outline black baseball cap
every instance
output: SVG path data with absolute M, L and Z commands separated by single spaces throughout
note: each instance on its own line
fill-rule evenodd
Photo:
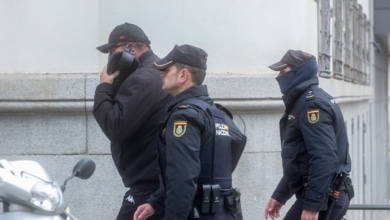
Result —
M 178 46 L 180 45 L 175 45 L 175 46 L 170 53 L 163 58 L 155 62 L 154 63 L 154 68 L 159 69 L 157 70 L 163 71 L 175 63 L 179 63 L 187 65 L 198 68 L 204 70 L 208 69 L 207 68 L 207 62 L 208 54 L 202 49 L 191 45 L 186 44 L 184 45 Z
M 109 36 L 108 43 L 100 46 L 95 49 L 97 49 L 103 53 L 107 53 L 109 52 L 109 48 L 117 44 L 117 43 L 126 42 L 142 42 L 147 44 L 148 45 L 151 43 L 147 36 L 141 28 L 136 25 L 128 23 L 124 23 L 115 27 L 112 31 Z
M 275 71 L 279 71 L 283 69 L 288 66 L 292 67 L 292 68 L 300 65 L 307 61 L 311 60 L 315 60 L 316 58 L 315 56 L 306 52 L 304 52 L 300 50 L 291 50 L 291 49 L 287 51 L 280 61 L 277 62 L 269 66 L 269 68 Z

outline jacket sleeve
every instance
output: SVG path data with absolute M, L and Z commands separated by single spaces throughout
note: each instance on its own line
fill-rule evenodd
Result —
M 130 76 L 123 83 L 116 94 L 114 95 L 112 91 L 112 85 L 107 83 L 103 83 L 97 86 L 94 98 L 93 115 L 104 133 L 110 140 L 120 142 L 132 134 L 144 123 L 146 118 L 150 117 L 149 111 L 151 111 L 152 102 L 147 100 L 153 100 L 155 89 L 150 88 L 150 84 L 145 79 Z
M 320 211 L 322 206 L 326 201 L 329 191 L 330 183 L 338 164 L 337 147 L 337 142 L 334 127 L 332 108 L 328 104 L 321 100 L 307 102 L 299 118 L 300 122 L 301 130 L 304 139 L 308 156 L 309 166 L 307 184 L 307 186 L 303 203 L 303 208 L 311 210 Z
M 165 214 L 165 219 L 187 219 L 191 210 L 197 187 L 197 179 L 200 173 L 200 150 L 201 136 L 204 125 L 204 120 L 201 116 L 201 112 L 199 112 L 194 109 L 179 109 L 172 115 L 167 124 L 166 129 L 166 191 Z
M 292 194 L 289 189 L 287 181 L 285 177 L 283 176 L 276 188 L 271 197 L 276 200 L 280 203 L 284 205 L 287 201 L 288 200 L 291 198 Z
M 165 196 L 164 188 L 160 185 L 159 189 L 155 191 L 155 193 L 146 200 L 153 208 L 156 211 L 154 212 L 158 212 L 164 209 L 164 204 Z

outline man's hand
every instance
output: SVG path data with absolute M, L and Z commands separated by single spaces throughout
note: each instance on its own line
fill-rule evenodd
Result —
M 273 220 L 276 218 L 280 217 L 280 209 L 281 209 L 283 205 L 274 199 L 272 197 L 268 202 L 265 209 L 265 219 L 268 219 L 268 215 Z
M 133 219 L 134 220 L 144 220 L 149 217 L 153 215 L 155 212 L 155 211 L 152 206 L 148 203 L 145 203 L 145 204 L 138 206 L 138 207 L 134 214 Z
M 301 217 L 301 220 L 318 220 L 319 214 L 319 213 L 320 212 L 311 210 L 305 209 L 303 209 Z
M 104 66 L 104 67 L 101 72 L 100 77 L 100 83 L 107 83 L 112 84 L 114 80 L 120 73 L 120 71 L 118 70 L 113 73 L 114 74 L 108 75 L 107 70 L 107 66 Z

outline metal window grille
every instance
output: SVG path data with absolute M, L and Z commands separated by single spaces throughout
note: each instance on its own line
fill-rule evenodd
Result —
M 344 12 L 345 16 L 344 23 L 345 30 L 344 31 L 344 39 L 345 43 L 344 52 L 344 80 L 347 81 L 352 81 L 351 69 L 352 61 L 352 10 L 351 1 L 347 0 L 344 0 Z
M 371 23 L 366 19 L 365 18 L 364 25 L 364 40 L 363 59 L 364 66 L 363 71 L 363 79 L 362 83 L 366 85 L 368 85 L 370 82 L 370 78 L 369 74 L 370 70 L 370 43 L 371 27 Z
M 353 56 L 352 77 L 352 82 L 357 83 L 361 82 L 362 56 L 361 57 L 362 50 L 362 32 L 361 27 L 362 21 L 361 10 L 361 6 L 357 4 L 356 5 L 356 0 L 353 0 L 354 4 L 353 5 L 353 36 L 352 45 L 353 43 Z
M 319 76 L 327 78 L 335 78 L 355 83 L 364 84 L 369 84 L 369 74 L 368 74 L 370 55 L 369 57 L 370 24 L 367 20 L 367 16 L 363 13 L 361 5 L 357 3 L 357 0 L 318 0 L 318 9 L 319 15 L 318 19 L 319 29 L 319 52 L 318 56 Z
M 331 28 L 330 30 L 331 13 L 330 0 L 321 0 L 318 2 L 319 14 L 319 22 L 320 28 L 319 39 L 319 52 L 318 59 L 319 75 L 326 78 L 330 78 L 331 76 L 331 49 L 330 51 L 331 45 L 330 47 L 331 41 Z
M 333 58 L 333 77 L 338 79 L 342 79 L 344 78 L 343 71 L 343 48 L 344 44 L 343 35 L 343 25 L 344 27 L 343 20 L 343 1 L 338 0 L 334 0 L 333 2 L 334 10 L 333 9 L 334 15 L 334 27 Z

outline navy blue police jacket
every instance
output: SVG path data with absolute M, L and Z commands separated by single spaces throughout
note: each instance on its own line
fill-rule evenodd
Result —
M 351 168 L 348 150 L 349 146 L 347 136 L 344 119 L 340 108 L 335 99 L 323 90 L 318 87 L 319 82 L 317 76 L 301 83 L 287 92 L 283 98 L 286 108 L 285 112 L 280 121 L 281 152 L 283 167 L 283 176 L 273 194 L 272 197 L 283 204 L 295 194 L 303 195 L 303 208 L 311 210 L 320 211 L 322 206 L 326 203 L 330 185 L 334 174 L 341 166 L 343 170 L 349 172 Z M 306 182 L 307 187 L 303 188 Z
M 198 178 L 201 170 L 200 152 L 202 146 L 208 145 L 213 142 L 214 132 L 214 123 L 205 112 L 197 108 L 182 104 L 187 98 L 199 98 L 211 104 L 214 103 L 209 97 L 206 85 L 200 85 L 191 87 L 174 97 L 168 106 L 168 112 L 173 111 L 168 119 L 161 126 L 158 137 L 159 141 L 159 153 L 160 157 L 159 161 L 165 190 L 165 219 L 187 219 L 190 213 L 194 200 L 197 189 Z

